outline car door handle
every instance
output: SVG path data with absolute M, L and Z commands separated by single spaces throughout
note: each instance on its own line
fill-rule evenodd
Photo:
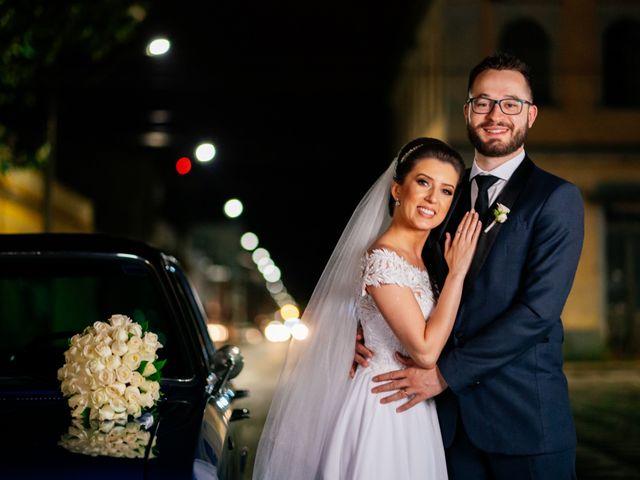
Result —
M 232 422 L 239 420 L 250 418 L 250 413 L 249 409 L 245 408 L 240 408 L 236 409 L 233 409 L 231 416 L 229 421 Z

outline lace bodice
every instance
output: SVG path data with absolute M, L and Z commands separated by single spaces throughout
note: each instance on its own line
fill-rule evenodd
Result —
M 428 272 L 408 263 L 403 257 L 393 251 L 382 248 L 373 250 L 365 255 L 363 259 L 362 294 L 358 303 L 358 315 L 363 328 L 366 346 L 374 352 L 374 356 L 370 362 L 370 369 L 377 372 L 400 368 L 401 364 L 396 361 L 394 355 L 396 351 L 405 353 L 406 351 L 380 312 L 372 298 L 366 291 L 366 286 L 397 285 L 411 288 L 425 318 L 431 313 L 434 303 Z

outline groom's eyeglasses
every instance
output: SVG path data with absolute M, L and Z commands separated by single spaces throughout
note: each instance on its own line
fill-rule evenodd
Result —
M 525 100 L 514 98 L 506 98 L 499 100 L 495 100 L 482 97 L 474 97 L 469 99 L 468 99 L 466 103 L 471 105 L 472 111 L 477 114 L 487 114 L 491 112 L 496 104 L 498 105 L 503 113 L 507 115 L 516 115 L 522 112 L 524 104 L 533 105 L 533 103 Z

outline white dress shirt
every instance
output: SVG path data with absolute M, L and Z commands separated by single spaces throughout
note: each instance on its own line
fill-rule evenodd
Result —
M 489 171 L 482 170 L 478 165 L 475 158 L 472 165 L 470 173 L 471 189 L 471 205 L 474 206 L 478 195 L 478 186 L 472 179 L 478 175 L 493 175 L 499 179 L 487 190 L 488 195 L 489 205 L 492 205 L 514 172 L 524 159 L 526 154 L 523 150 L 522 152 L 493 170 Z

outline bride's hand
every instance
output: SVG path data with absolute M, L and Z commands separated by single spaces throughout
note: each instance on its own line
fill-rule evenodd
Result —
M 361 325 L 358 326 L 356 337 L 354 359 L 349 374 L 352 379 L 355 375 L 358 365 L 365 368 L 369 366 L 368 362 L 373 356 L 373 352 L 366 347 L 364 343 L 364 335 L 363 330 Z
M 415 366 L 415 363 L 409 358 L 396 353 L 396 359 L 400 361 L 406 368 L 379 375 L 373 378 L 373 382 L 386 382 L 372 389 L 372 393 L 393 392 L 392 394 L 385 397 L 380 400 L 381 404 L 386 404 L 395 401 L 406 399 L 407 401 L 395 410 L 400 413 L 409 409 L 427 399 L 438 395 L 448 387 L 447 383 L 441 375 L 437 367 L 432 369 L 425 369 Z
M 445 244 L 445 257 L 450 273 L 466 275 L 474 255 L 475 250 L 482 226 L 478 213 L 472 210 L 465 214 L 459 225 L 453 238 L 448 232 L 446 233 Z

